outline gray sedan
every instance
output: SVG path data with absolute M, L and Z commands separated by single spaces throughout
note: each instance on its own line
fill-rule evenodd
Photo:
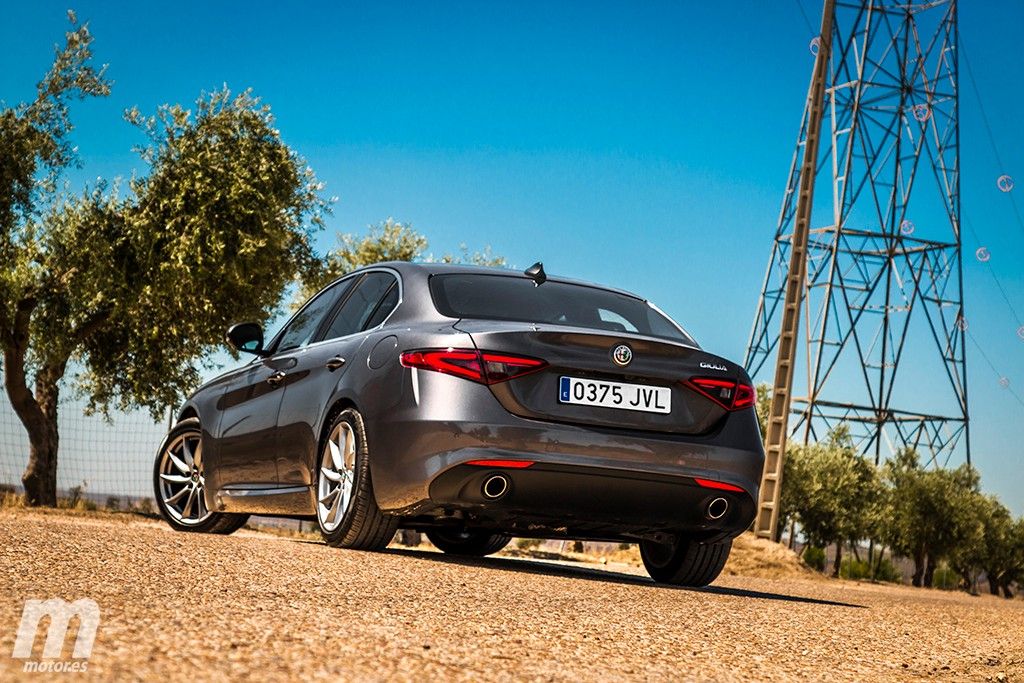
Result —
M 754 409 L 755 391 L 741 366 L 705 351 L 681 327 L 643 298 L 618 290 L 547 275 L 540 263 L 523 272 L 439 264 L 388 263 L 360 269 L 332 283 L 307 302 L 269 343 L 256 323 L 235 324 L 227 333 L 227 343 L 254 360 L 207 383 L 186 401 L 154 461 L 154 484 L 160 511 L 171 526 L 182 531 L 231 533 L 253 514 L 315 519 L 326 542 L 339 548 L 384 549 L 399 528 L 422 530 L 444 552 L 481 556 L 500 550 L 512 536 L 637 542 L 649 574 L 659 582 L 705 586 L 720 574 L 734 538 L 752 523 L 764 455 Z

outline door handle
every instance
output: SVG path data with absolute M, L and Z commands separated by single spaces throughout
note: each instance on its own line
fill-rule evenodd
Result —
M 272 386 L 276 387 L 283 381 L 286 376 L 286 373 L 282 371 L 278 371 L 267 377 L 266 382 Z
M 331 358 L 326 362 L 325 366 L 328 370 L 332 372 L 340 368 L 346 364 L 347 360 L 339 355 Z

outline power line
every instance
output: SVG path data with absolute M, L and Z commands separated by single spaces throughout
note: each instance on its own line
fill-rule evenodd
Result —
M 990 262 L 986 261 L 982 261 L 987 267 L 989 273 L 1001 294 L 1016 322 L 1019 327 L 1024 326 L 1024 323 L 1010 299 L 1005 288 L 995 272 Z M 962 215 L 963 221 L 977 244 L 981 245 L 983 244 L 966 215 Z
M 806 12 L 803 7 L 801 0 L 794 0 L 797 6 L 805 24 L 810 32 L 810 33 L 815 34 L 819 31 L 815 29 L 810 20 Z
M 977 350 L 999 380 L 1001 386 L 1008 391 L 1023 408 L 1024 406 L 1024 399 L 1022 399 L 1008 382 L 1004 384 L 1005 376 L 1000 373 L 984 350 L 969 331 L 965 331 L 967 336 L 975 346 Z
M 959 48 L 965 64 L 969 81 L 978 105 L 986 135 L 999 168 L 999 173 L 1005 173 L 1006 169 L 1001 156 L 970 61 L 961 38 Z M 1011 393 L 1020 405 L 1024 406 L 1024 402 L 1009 383 L 1008 379 L 1000 373 L 973 335 L 967 331 L 967 335 L 987 364 L 998 377 L 1000 385 Z M 1005 288 L 988 261 L 979 258 L 986 266 L 1002 297 L 1018 325 L 1018 335 L 1024 327 L 1020 317 Z M 1014 197 L 1010 192 L 1012 185 L 1005 191 L 1001 185 L 999 189 L 1008 194 L 1015 217 L 1020 228 L 1024 233 L 1024 222 Z M 982 242 L 967 217 L 962 214 L 962 219 L 977 243 L 981 246 Z
M 1005 173 L 1007 169 L 1002 160 L 988 116 L 965 48 L 961 37 L 959 47 L 967 72 L 968 78 L 977 102 L 986 134 L 999 168 L 1000 173 Z M 1010 191 L 1005 191 L 1009 196 L 1011 206 L 1018 224 L 1024 233 L 1024 220 L 1014 197 Z

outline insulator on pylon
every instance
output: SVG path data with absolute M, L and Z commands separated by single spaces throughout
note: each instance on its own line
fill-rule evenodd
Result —
M 1022 326 L 1017 329 L 1017 334 L 1020 339 L 1024 340 L 1024 326 Z
M 999 378 L 999 385 L 1004 389 L 1009 387 L 1010 383 L 1009 379 L 1004 376 Z
M 909 235 L 913 234 L 915 227 L 912 221 L 908 219 L 904 219 L 900 225 L 900 232 L 904 235 Z
M 1003 192 L 1009 192 L 1013 189 L 1014 185 L 1014 181 L 1012 177 L 1006 174 L 1002 174 L 997 180 L 997 187 Z
M 991 259 L 991 255 L 987 247 L 982 246 L 976 250 L 976 258 L 981 262 L 987 262 Z
M 915 104 L 912 109 L 913 115 L 916 120 L 920 122 L 924 122 L 928 120 L 931 114 L 931 108 L 926 104 Z
M 968 323 L 965 317 L 961 315 L 956 318 L 955 325 L 960 331 L 967 331 L 968 327 Z
M 809 49 L 812 55 L 817 55 L 820 49 L 821 41 L 820 36 L 816 36 L 810 41 L 809 45 Z

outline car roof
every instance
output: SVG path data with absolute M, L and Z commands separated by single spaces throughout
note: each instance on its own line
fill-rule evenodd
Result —
M 433 275 L 450 274 L 462 274 L 495 275 L 528 279 L 524 272 L 517 269 L 506 267 L 443 263 L 425 262 L 389 261 L 375 264 L 358 269 L 352 272 L 358 272 L 365 269 L 384 267 L 392 268 L 402 274 L 417 274 L 428 277 Z M 546 278 L 550 281 L 594 288 L 613 292 L 644 301 L 645 298 L 629 291 L 583 280 L 562 277 L 549 274 Z

